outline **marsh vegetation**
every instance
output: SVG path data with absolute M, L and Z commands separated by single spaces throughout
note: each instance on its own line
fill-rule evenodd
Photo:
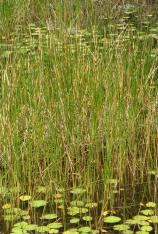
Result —
M 158 176 L 158 73 L 157 44 L 158 38 L 157 3 L 153 1 L 131 1 L 82 0 L 61 0 L 33 1 L 14 0 L 10 1 L 1 1 L 0 6 L 0 233 L 4 234 L 50 233 L 106 233 L 157 233 L 158 214 L 157 212 L 158 200 L 157 180 Z

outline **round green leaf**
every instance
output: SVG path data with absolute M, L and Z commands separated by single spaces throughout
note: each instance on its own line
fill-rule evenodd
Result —
M 70 229 L 68 230 L 63 232 L 63 234 L 78 234 L 80 233 L 76 230 L 78 229 Z
M 49 231 L 49 227 L 45 226 L 41 226 L 37 227 L 36 231 L 39 232 L 43 233 L 44 232 L 48 232 Z
M 17 215 L 11 214 L 7 214 L 9 215 L 4 215 L 4 220 L 7 221 L 11 221 L 18 220 L 20 217 Z
M 43 215 L 40 219 L 51 220 L 58 218 L 57 217 L 57 215 L 55 214 L 47 214 Z
M 38 208 L 46 205 L 48 203 L 44 200 L 32 200 L 30 203 L 33 208 Z
M 147 204 L 146 202 L 146 207 L 151 208 L 152 208 L 156 207 L 156 203 L 154 202 L 148 202 Z
M 131 225 L 136 225 L 137 223 L 137 221 L 133 219 L 127 219 L 125 223 Z
M 141 231 L 148 231 L 149 232 L 153 230 L 153 228 L 151 226 L 147 225 L 146 226 L 142 226 L 141 229 Z
M 86 208 L 81 208 L 79 209 L 80 213 L 84 214 L 88 212 L 88 209 Z
M 131 230 L 126 230 L 121 232 L 123 234 L 133 234 L 133 231 Z
M 80 211 L 79 207 L 68 207 L 68 214 L 72 216 L 73 216 L 80 213 Z
M 145 231 L 137 231 L 136 234 L 149 234 L 149 232 Z
M 28 220 L 32 217 L 29 215 L 26 215 L 22 216 L 23 220 Z
M 91 232 L 91 228 L 87 226 L 83 227 L 82 227 L 78 229 L 80 231 L 78 232 L 87 233 Z
M 137 224 L 141 226 L 148 226 L 149 224 L 149 222 L 148 221 L 140 220 L 141 221 L 137 221 Z
M 55 223 L 51 223 L 46 226 L 50 229 L 58 229 L 62 227 L 63 226 L 62 223 L 58 222 L 53 222 Z
M 27 225 L 28 227 L 28 223 L 23 221 L 21 222 L 15 223 L 14 226 L 16 227 L 23 228 L 24 229 Z
M 106 223 L 110 223 L 111 224 L 116 223 L 121 221 L 121 218 L 116 216 L 108 216 L 106 217 L 102 220 Z
M 93 202 L 89 203 L 88 203 L 84 206 L 87 208 L 96 208 L 97 207 L 97 203 Z
M 63 196 L 64 195 L 60 193 L 56 193 L 55 195 L 54 193 L 54 198 L 57 199 L 61 199 Z
M 75 200 L 70 202 L 71 206 L 79 207 L 83 207 L 84 206 L 84 202 L 79 200 Z
M 144 221 L 149 220 L 149 217 L 142 215 L 137 215 L 133 217 L 134 219 L 135 220 L 140 221 Z
M 73 188 L 70 192 L 73 194 L 82 194 L 86 192 L 87 191 L 83 188 Z
M 78 218 L 72 218 L 71 220 L 70 218 L 70 223 L 73 224 L 79 223 L 80 219 Z
M 14 214 L 19 215 L 24 212 L 22 211 L 24 210 L 22 210 L 19 208 L 9 208 L 11 209 L 6 209 L 5 213 L 10 214 Z
M 151 215 L 155 214 L 154 213 L 154 211 L 150 209 L 144 209 L 146 210 L 141 210 L 141 213 L 146 216 Z
M 85 216 L 84 215 L 83 220 L 88 222 L 92 221 L 93 218 L 90 216 Z
M 61 199 L 54 199 L 54 203 L 59 204 L 63 204 L 64 202 L 64 200 L 60 198 Z
M 23 195 L 19 197 L 21 201 L 26 202 L 24 201 L 29 201 L 31 198 L 31 196 L 27 195 Z
M 158 223 L 158 216 L 151 216 L 150 219 L 152 223 Z
M 55 234 L 59 233 L 59 230 L 58 229 L 50 229 L 49 232 L 49 234 L 55 233 L 53 234 L 57 233 Z
M 27 231 L 22 229 L 18 227 L 15 227 L 11 230 L 11 234 L 29 234 Z
M 40 193 L 46 193 L 47 191 L 46 187 L 42 186 L 38 186 L 37 188 L 37 192 Z
M 119 231 L 123 231 L 131 229 L 130 228 L 128 225 L 124 224 L 120 224 L 118 225 L 114 225 L 113 229 Z
M 28 224 L 25 228 L 25 230 L 29 231 L 33 231 L 37 229 L 39 227 L 35 224 Z

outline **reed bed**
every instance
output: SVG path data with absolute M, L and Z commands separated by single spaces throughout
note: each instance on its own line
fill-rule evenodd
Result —
M 157 60 L 155 46 L 155 36 L 151 32 L 143 33 L 126 24 L 118 30 L 115 23 L 100 25 L 96 9 L 92 1 L 84 1 L 84 6 L 77 0 L 75 6 L 73 1 L 36 1 L 29 4 L 24 1 L 2 1 L 1 12 L 1 58 L 0 69 L 1 73 L 0 84 L 0 130 L 1 180 L 1 184 L 11 187 L 19 187 L 21 191 L 25 191 L 30 194 L 34 194 L 38 185 L 43 185 L 52 188 L 51 192 L 62 186 L 67 191 L 74 187 L 86 187 L 90 198 L 103 201 L 103 208 L 115 206 L 115 193 L 122 194 L 117 201 L 128 202 L 129 192 L 132 199 L 136 191 L 136 184 L 143 184 L 144 189 L 141 195 L 140 200 L 147 196 L 156 201 L 157 190 L 153 185 L 156 179 L 151 176 L 157 169 L 157 140 L 158 136 L 157 123 Z

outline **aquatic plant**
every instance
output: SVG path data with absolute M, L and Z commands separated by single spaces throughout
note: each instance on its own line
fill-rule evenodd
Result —
M 45 222 L 60 217 L 53 225 L 62 224 L 65 231 L 72 233 L 73 229 L 65 227 L 68 219 L 73 227 L 75 218 L 90 231 L 92 221 L 99 227 L 108 224 L 111 217 L 117 217 L 117 225 L 142 226 L 150 226 L 149 219 L 153 225 L 157 223 L 156 207 L 157 203 L 157 139 L 158 135 L 157 126 L 157 27 L 154 21 L 156 16 L 152 10 L 134 2 L 121 5 L 121 1 L 117 4 L 113 1 L 80 1 L 38 1 L 2 1 L 0 8 L 0 106 L 0 196 L 3 208 L 3 222 L 19 222 L 24 221 L 30 225 L 33 217 L 39 212 L 37 219 L 41 222 L 37 232 L 46 230 L 52 233 L 59 232 L 54 228 L 45 227 Z M 126 219 L 126 210 L 131 201 L 143 201 L 149 201 L 139 214 L 131 219 Z M 120 220 L 117 211 L 117 206 L 123 206 L 123 213 Z M 134 230 L 122 230 L 123 233 L 129 233 Z M 148 231 L 143 229 L 137 230 L 138 233 Z M 86 231 L 76 229 L 74 233 Z M 14 227 L 21 233 L 20 227 Z M 123 218 L 124 224 L 119 223 Z M 127 226 L 114 226 L 122 228 Z

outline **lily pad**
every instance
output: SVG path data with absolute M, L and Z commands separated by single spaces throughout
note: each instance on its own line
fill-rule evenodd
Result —
M 13 207 L 9 208 L 5 210 L 6 214 L 18 214 L 16 215 L 21 214 L 22 211 L 24 211 L 19 208 L 11 208 Z
M 15 227 L 11 230 L 11 234 L 29 234 L 27 231 L 22 229 L 18 227 Z
M 9 209 L 13 206 L 9 203 L 7 203 L 3 205 L 2 208 L 2 209 L 6 210 L 4 209 Z
M 24 201 L 29 201 L 31 198 L 31 196 L 27 195 L 23 195 L 19 197 L 21 201 L 26 202 Z
M 133 219 L 128 219 L 124 222 L 127 224 L 132 225 L 136 225 L 137 223 L 137 221 Z
M 153 215 L 154 213 L 154 211 L 150 209 L 144 209 L 146 210 L 141 210 L 141 213 L 146 216 Z
M 121 232 L 123 234 L 131 234 L 135 233 L 131 230 L 126 230 Z
M 14 221 L 19 219 L 20 217 L 18 215 L 12 214 L 7 214 L 9 215 L 4 215 L 4 220 L 7 221 Z
M 83 227 L 82 227 L 78 229 L 78 231 L 83 233 L 87 233 L 91 232 L 91 228 L 87 226 Z
M 145 231 L 149 232 L 153 230 L 153 228 L 152 227 L 148 225 L 149 226 L 145 225 L 147 226 L 142 226 L 141 229 L 141 231 Z
M 47 214 L 43 215 L 40 219 L 51 220 L 56 219 L 57 218 L 57 214 Z
M 23 221 L 21 222 L 15 223 L 14 226 L 17 227 L 24 229 L 27 225 L 28 227 L 28 223 Z
M 102 220 L 106 223 L 110 223 L 111 224 L 116 223 L 121 221 L 121 218 L 116 216 L 108 216 L 106 217 Z
M 149 222 L 148 221 L 140 220 L 141 221 L 137 221 L 137 224 L 141 226 L 148 226 L 149 224 Z
M 149 234 L 149 232 L 145 231 L 137 231 L 136 234 Z
M 91 230 L 91 233 L 94 234 L 99 234 L 101 232 L 98 230 Z
M 59 199 L 63 197 L 63 194 L 59 193 L 55 194 L 54 193 L 54 198 L 57 199 Z
M 113 229 L 118 231 L 122 231 L 129 230 L 130 229 L 129 225 L 124 224 L 120 224 L 118 225 L 114 225 Z
M 28 224 L 24 229 L 27 231 L 33 231 L 37 229 L 39 227 L 35 224 Z
M 84 206 L 84 202 L 79 200 L 75 200 L 70 202 L 71 206 L 82 207 Z
M 83 188 L 73 188 L 70 192 L 73 194 L 82 194 L 86 192 L 87 191 Z
M 140 221 L 144 221 L 149 220 L 149 217 L 142 215 L 137 215 L 133 217 L 134 219 L 135 220 Z
M 50 229 L 58 229 L 62 227 L 63 227 L 62 223 L 58 222 L 53 222 L 55 223 L 51 223 L 46 226 Z
M 38 186 L 37 188 L 37 192 L 40 193 L 46 193 L 47 191 L 46 187 L 42 186 Z
M 79 211 L 80 213 L 84 214 L 88 212 L 88 209 L 86 208 L 80 208 Z
M 94 219 L 90 216 L 85 216 L 84 215 L 83 220 L 89 222 L 93 220 Z
M 64 202 L 64 200 L 60 198 L 61 199 L 54 199 L 54 203 L 59 204 L 63 204 Z
M 28 220 L 32 217 L 29 215 L 26 215 L 22 216 L 23 220 Z
M 151 208 L 152 208 L 156 207 L 156 203 L 154 202 L 148 202 L 147 204 L 146 202 L 146 207 Z
M 89 203 L 88 203 L 84 206 L 87 208 L 96 208 L 97 207 L 97 203 L 93 202 Z
M 78 229 L 70 229 L 68 230 L 63 232 L 63 234 L 78 234 L 80 233 L 76 230 Z
M 70 223 L 73 224 L 79 223 L 80 219 L 78 218 L 72 218 L 71 220 L 70 218 Z
M 46 205 L 48 203 L 44 200 L 32 200 L 30 203 L 33 208 L 38 208 Z
M 59 204 L 58 209 L 64 210 L 65 206 L 64 205 L 60 205 Z
M 76 215 L 80 213 L 80 211 L 79 207 L 68 207 L 68 214 L 72 216 Z
M 49 234 L 55 233 L 53 234 L 57 233 L 55 234 L 59 233 L 59 230 L 58 229 L 50 229 L 49 232 Z
M 158 216 L 151 216 L 150 219 L 152 223 L 158 223 Z
M 27 210 L 19 210 L 19 212 L 17 213 L 20 217 L 21 215 L 23 219 L 23 216 L 27 216 L 29 213 L 29 211 Z
M 68 214 L 72 216 L 79 214 L 84 214 L 88 212 L 88 209 L 83 207 L 68 207 Z
M 43 232 L 48 232 L 50 228 L 46 226 L 38 226 L 36 230 L 38 232 L 45 233 Z

